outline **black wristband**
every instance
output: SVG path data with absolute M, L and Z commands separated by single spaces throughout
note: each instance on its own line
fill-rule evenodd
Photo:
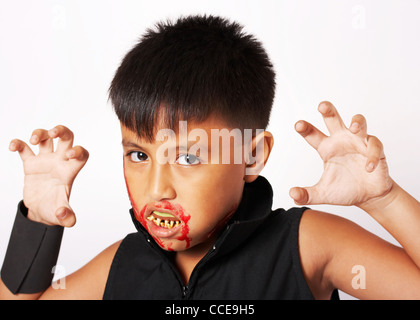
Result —
M 1 277 L 4 283 L 13 294 L 20 293 L 36 293 L 44 291 L 50 286 L 53 278 L 52 268 L 56 265 L 61 243 L 64 228 L 60 226 L 50 226 L 40 223 L 32 221 L 26 218 L 28 211 L 22 200 L 18 205 L 18 209 L 1 271 Z

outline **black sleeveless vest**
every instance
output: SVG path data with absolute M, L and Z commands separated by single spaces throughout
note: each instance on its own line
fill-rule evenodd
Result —
M 132 208 L 130 212 L 134 223 L 139 232 L 128 235 L 122 242 L 112 263 L 103 299 L 213 299 L 218 300 L 235 299 L 239 300 L 252 299 L 314 299 L 303 276 L 298 247 L 298 233 L 301 216 L 307 208 L 293 208 L 287 211 L 283 209 L 271 210 L 273 191 L 268 181 L 260 175 L 254 182 L 245 184 L 242 200 L 237 211 L 221 233 L 213 247 L 195 267 L 190 277 L 189 283 L 185 285 L 172 261 L 175 253 L 162 250 L 134 217 Z M 337 297 L 336 290 L 332 296 Z

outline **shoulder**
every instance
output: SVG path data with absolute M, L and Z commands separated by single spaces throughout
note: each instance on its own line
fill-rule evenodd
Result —
M 331 277 L 327 275 L 329 265 L 332 260 L 345 246 L 345 241 L 351 241 L 359 233 L 364 231 L 361 227 L 349 220 L 336 215 L 320 211 L 308 209 L 303 213 L 299 227 L 299 252 L 304 275 L 309 287 L 316 298 L 321 299 L 329 299 L 333 290 L 335 289 L 331 281 Z
M 323 261 L 329 261 L 334 253 L 342 249 L 346 242 L 354 242 L 354 238 L 366 236 L 368 235 L 367 231 L 355 223 L 347 219 L 337 215 L 320 211 L 308 209 L 304 212 L 302 216 L 299 228 L 299 242 L 303 252 L 309 250 L 319 258 L 321 257 Z
M 369 232 L 353 222 L 335 215 L 313 210 L 306 210 L 303 216 L 300 227 L 299 245 L 302 267 L 305 278 L 315 297 L 320 298 L 327 298 L 333 289 L 337 288 L 355 297 L 362 299 L 399 299 L 410 298 L 418 296 L 418 286 L 414 285 L 420 278 L 419 270 L 402 248 L 392 244 Z M 359 290 L 358 280 L 363 281 L 363 290 Z M 360 274 L 355 276 L 355 267 Z
M 332 214 L 314 210 L 306 210 L 302 217 L 299 232 L 299 250 L 303 272 L 306 280 L 315 297 L 322 299 L 328 299 L 332 291 L 336 288 L 349 292 L 351 288 L 353 274 L 352 267 L 359 265 L 369 266 L 374 265 L 385 256 L 391 256 L 400 257 L 401 253 L 399 249 L 376 236 L 355 223 L 345 218 Z
M 83 267 L 63 279 L 58 280 L 58 282 L 64 283 L 65 290 L 56 290 L 51 287 L 42 295 L 41 299 L 90 299 L 102 299 L 111 266 L 115 255 L 123 240 L 119 240 L 108 247 L 101 252 Z
M 302 216 L 300 226 L 301 236 L 312 236 L 319 237 L 323 239 L 327 239 L 329 237 L 333 237 L 338 234 L 358 227 L 358 225 L 351 221 L 347 219 L 334 214 L 324 212 L 310 209 L 305 210 Z
M 104 271 L 108 272 L 112 263 L 112 261 L 117 251 L 120 247 L 123 240 L 119 240 L 111 245 L 105 249 L 100 253 L 93 259 L 91 260 L 90 264 L 96 269 L 100 269 Z

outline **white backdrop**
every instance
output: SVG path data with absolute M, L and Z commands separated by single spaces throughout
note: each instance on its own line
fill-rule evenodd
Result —
M 317 154 L 294 130 L 294 122 L 303 118 L 326 131 L 317 109 L 319 101 L 330 100 L 335 104 L 347 125 L 355 113 L 363 113 L 367 117 L 369 133 L 378 136 L 383 142 L 392 178 L 414 196 L 420 200 L 420 178 L 418 166 L 420 155 L 418 125 L 420 118 L 420 0 L 396 0 L 348 1 L 327 0 L 189 1 L 118 1 L 90 0 L 0 1 L 0 18 L 0 204 L 0 262 L 4 257 L 18 202 L 22 197 L 23 171 L 19 155 L 8 151 L 9 141 L 16 138 L 28 140 L 34 128 L 49 129 L 58 124 L 65 124 L 75 132 L 75 144 L 81 144 L 90 151 L 90 159 L 75 181 L 71 197 L 71 205 L 77 214 L 78 222 L 74 228 L 66 229 L 58 262 L 68 274 L 78 269 L 107 246 L 135 230 L 128 213 L 129 203 L 123 177 L 121 140 L 118 121 L 107 101 L 107 91 L 112 77 L 122 58 L 145 30 L 159 20 L 197 13 L 221 15 L 241 23 L 263 42 L 275 66 L 278 86 L 269 130 L 275 135 L 275 146 L 267 166 L 261 173 L 271 181 L 275 192 L 274 207 L 288 208 L 295 205 L 288 195 L 289 187 L 313 185 L 322 174 L 322 163 Z M 355 207 L 312 206 L 348 218 L 379 236 L 396 243 L 388 233 L 365 213 Z M 352 298 L 342 293 L 342 299 Z

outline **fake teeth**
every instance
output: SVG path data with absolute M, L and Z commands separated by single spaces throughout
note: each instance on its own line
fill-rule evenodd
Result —
M 161 227 L 170 229 L 175 227 L 179 226 L 181 222 L 180 221 L 166 220 L 154 217 L 155 216 L 151 215 L 147 217 L 148 220 L 153 222 L 156 225 Z

